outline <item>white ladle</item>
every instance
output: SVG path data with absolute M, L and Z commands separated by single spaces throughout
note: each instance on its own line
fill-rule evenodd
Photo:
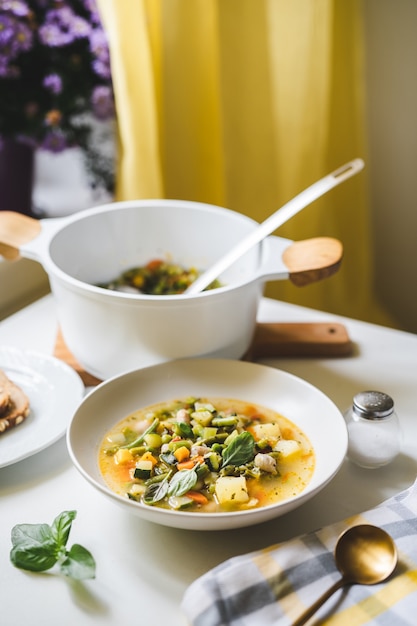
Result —
M 347 163 L 307 188 L 275 212 L 213 265 L 199 276 L 186 290 L 184 294 L 195 294 L 201 292 L 214 280 L 219 277 L 222 273 L 251 248 L 269 235 L 304 208 L 336 186 L 348 179 L 363 169 L 364 163 L 362 159 L 357 158 Z

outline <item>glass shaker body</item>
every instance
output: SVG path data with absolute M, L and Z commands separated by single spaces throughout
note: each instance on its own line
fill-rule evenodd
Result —
M 350 460 L 363 468 L 373 469 L 389 464 L 398 454 L 401 447 L 401 430 L 399 420 L 394 408 L 393 398 L 384 393 L 376 391 L 366 391 L 358 394 L 354 397 L 352 406 L 344 413 L 348 431 L 348 451 L 347 455 Z

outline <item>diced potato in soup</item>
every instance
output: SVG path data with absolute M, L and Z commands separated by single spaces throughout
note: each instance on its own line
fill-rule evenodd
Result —
M 254 425 L 252 430 L 256 440 L 260 440 L 264 439 L 268 441 L 268 443 L 273 444 L 279 440 L 281 436 L 281 431 L 278 423 L 264 423 Z
M 215 494 L 218 500 L 219 504 L 232 505 L 244 503 L 248 502 L 249 496 L 245 477 L 241 476 L 238 477 L 228 476 L 219 477 L 215 483 Z
M 314 471 L 315 455 L 309 439 L 294 423 L 272 409 L 235 399 L 191 397 L 157 404 L 139 409 L 119 422 L 107 433 L 100 446 L 99 464 L 104 480 L 112 490 L 144 505 L 193 512 L 197 511 L 206 513 L 243 510 L 264 506 L 294 497 L 305 489 Z
M 285 458 L 287 459 L 291 457 L 300 453 L 302 449 L 300 443 L 294 440 L 281 440 L 274 446 L 274 450 L 280 453 L 281 458 Z

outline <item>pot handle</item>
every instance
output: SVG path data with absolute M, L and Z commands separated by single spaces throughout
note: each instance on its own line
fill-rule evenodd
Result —
M 20 247 L 36 238 L 41 231 L 41 224 L 39 220 L 13 211 L 0 211 L 0 255 L 7 260 L 16 260 L 20 258 Z
M 317 237 L 309 239 L 298 241 L 291 244 L 284 252 L 282 258 L 289 271 L 289 278 L 294 285 L 299 286 L 305 286 L 318 281 L 329 277 L 336 273 L 340 267 L 343 256 L 343 244 L 337 239 L 329 237 Z
M 295 286 L 305 286 L 331 276 L 339 269 L 343 256 L 343 245 L 338 239 L 327 237 L 319 237 L 297 241 L 286 240 L 275 237 L 268 237 L 269 241 L 272 245 L 267 254 L 268 260 L 259 276 L 263 281 L 289 279 Z M 275 249 L 281 256 L 277 263 L 276 256 L 274 263 L 271 254 Z

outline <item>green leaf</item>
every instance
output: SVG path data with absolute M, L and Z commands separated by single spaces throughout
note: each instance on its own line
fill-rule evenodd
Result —
M 168 495 L 180 496 L 185 494 L 185 493 L 193 488 L 197 482 L 198 478 L 197 474 L 194 469 L 189 470 L 181 470 L 175 473 L 171 480 L 169 484 L 168 491 Z
M 38 572 L 48 570 L 58 562 L 62 572 L 66 575 L 78 580 L 95 577 L 95 562 L 90 552 L 76 543 L 68 552 L 65 547 L 70 531 L 72 522 L 76 516 L 76 511 L 65 511 L 56 517 L 52 525 L 44 524 L 22 524 L 14 526 L 11 533 L 12 547 L 10 554 L 11 561 L 17 568 Z
M 176 434 L 182 438 L 185 439 L 192 439 L 194 438 L 194 434 L 192 429 L 190 425 L 186 423 L 182 422 L 176 422 L 175 426 Z
M 81 545 L 74 544 L 67 553 L 65 559 L 60 564 L 60 568 L 63 574 L 76 580 L 83 580 L 95 578 L 96 564 L 94 559 L 91 553 Z
M 11 538 L 13 547 L 10 553 L 11 562 L 17 567 L 27 570 L 34 571 L 44 571 L 51 568 L 57 562 L 58 547 L 51 530 L 50 526 L 46 524 L 24 524 L 17 525 L 12 529 Z
M 67 543 L 71 528 L 72 523 L 76 516 L 76 511 L 64 511 L 57 516 L 53 522 L 51 529 L 53 535 L 59 547 L 64 547 Z
M 45 542 L 51 542 L 56 543 L 52 533 L 51 528 L 48 524 L 20 524 L 13 527 L 11 534 L 12 546 L 23 545 L 39 545 Z
M 146 504 L 153 504 L 160 501 L 164 499 L 168 492 L 168 481 L 166 479 L 158 483 L 154 483 L 148 486 L 145 492 L 143 499 Z
M 239 466 L 251 461 L 254 458 L 255 442 L 251 433 L 244 431 L 235 437 L 225 449 L 224 447 L 222 454 L 223 459 L 222 466 L 230 465 Z
M 53 546 L 43 545 L 29 547 L 27 546 L 16 546 L 11 550 L 10 557 L 12 563 L 18 568 L 36 572 L 45 571 L 53 567 L 57 561 L 56 553 Z

